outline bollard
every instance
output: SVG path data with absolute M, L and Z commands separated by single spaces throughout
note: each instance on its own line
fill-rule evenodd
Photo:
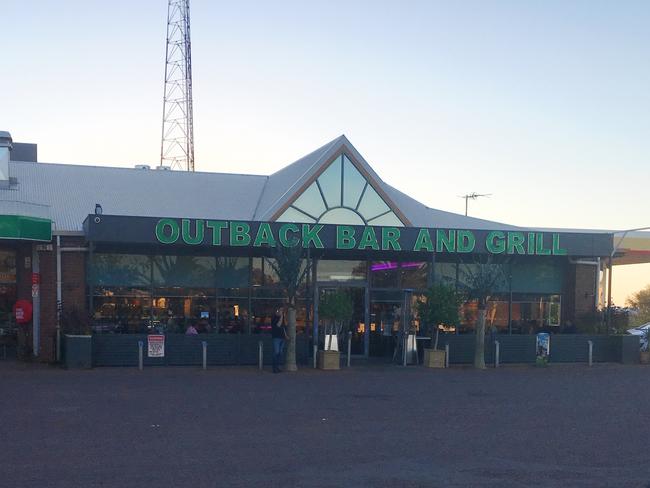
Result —
M 450 348 L 449 347 L 449 343 L 445 344 L 445 368 L 449 368 L 449 352 Z
M 207 343 L 206 341 L 202 341 L 202 362 L 203 370 L 207 370 Z
M 500 359 L 500 345 L 499 341 L 495 341 L 495 368 L 497 368 L 499 367 Z
M 315 343 L 313 346 L 313 368 L 316 369 L 317 367 L 317 357 L 318 347 Z
M 348 335 L 347 350 L 347 367 L 350 367 L 351 363 L 351 342 L 352 332 L 350 331 Z
M 259 341 L 258 344 L 258 367 L 260 372 L 264 371 L 263 370 L 263 341 Z
M 60 327 L 57 326 L 56 331 L 56 361 L 58 364 L 61 360 L 61 334 Z
M 588 341 L 589 363 L 590 368 L 593 364 L 593 341 L 590 340 Z
M 403 366 L 407 366 L 407 344 L 408 336 L 407 334 L 403 334 L 402 350 L 403 354 Z
M 138 341 L 139 355 L 139 370 L 142 371 L 143 369 L 143 345 L 144 345 L 143 341 Z

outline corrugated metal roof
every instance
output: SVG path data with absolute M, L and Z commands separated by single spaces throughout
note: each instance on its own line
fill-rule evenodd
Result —
M 0 201 L 14 200 L 50 206 L 54 229 L 60 231 L 81 231 L 83 222 L 87 215 L 94 212 L 95 204 L 100 203 L 105 214 L 251 220 L 254 214 L 255 205 L 267 179 L 265 176 L 249 175 L 148 170 L 108 167 L 20 162 L 10 162 L 10 174 L 19 181 L 14 188 L 0 191 Z
M 517 229 L 515 226 L 462 215 L 430 208 L 387 184 L 380 180 L 380 185 L 393 201 L 409 219 L 414 227 L 432 227 L 470 229 L 500 230 Z
M 83 222 L 87 215 L 94 212 L 95 204 L 99 202 L 105 214 L 163 217 L 176 217 L 242 220 L 267 220 L 324 164 L 342 147 L 353 155 L 414 226 L 477 229 L 504 229 L 516 227 L 429 208 L 384 182 L 363 158 L 345 136 L 341 136 L 270 176 L 170 171 L 10 161 L 10 176 L 17 178 L 17 185 L 9 189 L 0 189 L 0 214 L 14 202 L 26 202 L 49 207 L 55 231 L 81 231 Z
M 255 219 L 262 221 L 268 220 L 287 200 L 291 198 L 298 189 L 330 158 L 345 139 L 344 135 L 340 136 L 309 154 L 271 175 L 269 177 L 255 213 Z

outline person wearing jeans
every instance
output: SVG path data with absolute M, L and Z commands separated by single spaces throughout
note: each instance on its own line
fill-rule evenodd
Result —
M 284 318 L 283 309 L 277 309 L 271 324 L 271 330 L 273 346 L 273 373 L 281 373 L 280 366 L 284 350 L 285 340 L 288 339 Z

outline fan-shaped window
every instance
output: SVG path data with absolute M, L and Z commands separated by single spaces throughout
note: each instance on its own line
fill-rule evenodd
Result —
M 293 203 L 277 220 L 287 222 L 363 225 L 404 226 L 402 222 L 346 155 L 341 155 L 332 162 L 321 174 Z
M 364 225 L 365 223 L 363 218 L 357 213 L 345 207 L 337 207 L 329 210 L 319 218 L 319 223 L 332 224 Z

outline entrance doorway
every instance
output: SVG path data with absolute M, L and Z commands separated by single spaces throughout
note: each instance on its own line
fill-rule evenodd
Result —
M 353 314 L 352 318 L 347 324 L 343 324 L 341 336 L 340 334 L 338 348 L 342 353 L 347 353 L 347 340 L 348 332 L 351 332 L 351 355 L 365 355 L 366 326 L 365 321 L 365 287 L 337 286 L 319 286 L 319 298 L 322 299 L 328 293 L 340 292 L 344 293 L 352 298 L 353 310 Z M 319 330 L 322 338 L 327 323 L 326 319 L 319 318 Z
M 369 348 L 369 355 L 376 357 L 392 357 L 395 345 L 395 339 L 398 333 L 401 329 L 402 311 L 401 310 L 402 304 L 397 301 L 383 302 L 373 301 L 370 310 L 370 325 Z

